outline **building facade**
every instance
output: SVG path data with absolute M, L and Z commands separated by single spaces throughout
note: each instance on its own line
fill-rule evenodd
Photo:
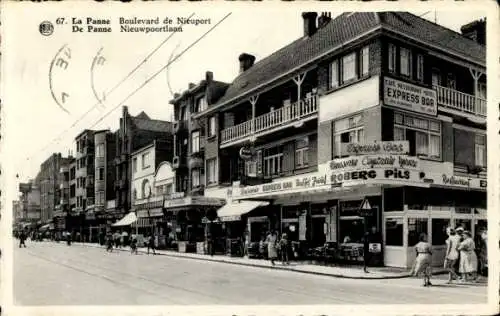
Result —
M 38 181 L 40 192 L 41 219 L 42 223 L 47 223 L 53 218 L 53 214 L 57 205 L 60 203 L 61 194 L 60 186 L 63 182 L 62 176 L 60 173 L 60 168 L 67 163 L 68 159 L 64 157 L 59 153 L 54 153 L 45 161 L 41 165 Z
M 23 218 L 24 223 L 29 224 L 34 226 L 38 223 L 41 223 L 41 219 L 40 194 L 40 188 L 36 185 L 37 181 L 29 181 L 28 183 L 19 183 L 19 192 L 21 192 L 20 202 L 21 206 L 21 211 L 22 215 L 19 217 Z
M 132 193 L 131 187 L 132 171 L 132 162 L 130 157 L 131 153 L 149 144 L 156 139 L 168 142 L 172 142 L 172 127 L 171 122 L 151 119 L 146 113 L 142 112 L 136 116 L 132 116 L 128 111 L 128 107 L 124 106 L 122 110 L 122 116 L 120 119 L 120 127 L 116 134 L 116 149 L 114 161 L 116 178 L 114 187 L 116 199 L 114 205 L 110 202 L 110 206 L 114 206 L 115 211 L 122 217 L 130 211 L 132 205 L 131 201 Z
M 163 248 L 166 244 L 166 236 L 167 226 L 163 219 L 163 201 L 174 192 L 174 178 L 163 185 L 157 187 L 155 182 L 157 171 L 162 163 L 166 162 L 171 163 L 173 156 L 173 144 L 172 139 L 169 140 L 154 140 L 151 144 L 139 149 L 131 154 L 132 164 L 132 177 L 131 181 L 133 210 L 136 213 L 137 221 L 134 225 L 135 231 L 142 234 L 149 234 L 153 233 L 158 239 L 159 246 Z
M 426 233 L 434 249 L 433 264 L 443 264 L 446 226 L 461 226 L 475 234 L 486 227 L 486 80 L 484 34 L 485 20 L 463 26 L 462 35 L 409 13 L 401 12 L 345 13 L 333 19 L 328 13 L 304 12 L 303 17 L 304 32 L 302 38 L 256 63 L 252 54 L 242 54 L 239 58 L 240 72 L 220 100 L 194 117 L 214 122 L 215 130 L 206 140 L 204 161 L 206 184 L 205 196 L 228 196 L 228 204 L 219 210 L 220 221 L 237 222 L 241 234 L 246 232 L 251 242 L 258 241 L 270 230 L 286 233 L 299 254 L 326 243 L 336 244 L 343 260 L 362 261 L 362 237 L 371 226 L 382 239 L 374 244 L 377 263 L 392 266 L 409 267 L 414 258 L 413 247 L 422 233 Z M 223 214 L 230 214 L 225 221 Z
M 72 226 L 68 223 L 71 209 L 70 200 L 71 193 L 70 176 L 71 165 L 74 159 L 71 155 L 66 159 L 64 159 L 60 166 L 59 173 L 59 186 L 56 191 L 59 198 L 55 207 L 55 210 L 53 214 L 53 220 L 54 228 L 57 232 L 61 233 Z
M 92 231 L 92 236 L 96 238 L 101 233 L 106 233 L 106 227 L 118 219 L 114 212 L 115 191 L 114 186 L 115 178 L 115 168 L 114 161 L 116 154 L 116 135 L 108 130 L 101 130 L 94 133 L 95 155 L 95 213 L 97 224 Z
M 170 103 L 174 106 L 174 115 L 175 119 L 174 128 L 174 157 L 171 165 L 175 171 L 175 187 L 178 193 L 170 200 L 165 201 L 164 205 L 167 216 L 176 228 L 176 233 L 173 238 L 178 242 L 180 251 L 190 251 L 186 248 L 197 249 L 196 243 L 201 243 L 206 239 L 207 233 L 206 225 L 201 221 L 205 218 L 214 216 L 210 215 L 224 202 L 219 198 L 208 198 L 204 196 L 205 188 L 209 185 L 214 185 L 211 181 L 215 175 L 214 165 L 206 166 L 204 157 L 208 154 L 207 140 L 216 138 L 214 120 L 208 120 L 204 117 L 195 118 L 196 114 L 205 111 L 222 97 L 228 87 L 227 83 L 214 80 L 213 72 L 207 71 L 204 79 L 197 84 L 190 83 L 187 90 L 180 94 L 176 94 Z M 211 174 L 207 183 L 205 174 Z

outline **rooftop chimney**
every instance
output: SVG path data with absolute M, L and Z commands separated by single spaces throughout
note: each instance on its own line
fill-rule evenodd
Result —
M 174 99 L 178 99 L 176 98 L 180 97 L 180 94 L 178 93 L 174 93 Z
M 252 67 L 255 61 L 255 56 L 246 53 L 242 53 L 239 57 L 240 69 L 240 73 L 241 73 L 247 70 Z
M 322 12 L 318 19 L 318 29 L 320 29 L 327 25 L 331 20 L 331 13 L 329 12 Z
M 208 82 L 212 82 L 213 80 L 213 72 L 209 71 L 207 71 L 205 76 L 205 80 Z
M 316 23 L 317 13 L 315 12 L 303 12 L 302 15 L 304 22 L 304 36 L 309 37 L 313 35 L 316 32 L 317 28 Z
M 195 87 L 195 84 L 193 83 L 189 83 L 188 86 L 189 89 L 191 89 Z
M 473 40 L 482 45 L 486 45 L 486 19 L 481 19 L 472 22 L 461 27 L 461 29 L 462 35 L 472 40 Z

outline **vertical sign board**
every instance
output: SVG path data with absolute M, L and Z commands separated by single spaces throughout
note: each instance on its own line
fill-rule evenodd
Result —
M 306 223 L 306 214 L 301 214 L 299 217 L 299 240 L 302 241 L 306 240 L 306 234 L 307 230 Z

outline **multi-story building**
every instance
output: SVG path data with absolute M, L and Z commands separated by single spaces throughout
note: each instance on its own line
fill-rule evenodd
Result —
M 12 203 L 12 209 L 13 227 L 18 227 L 24 220 L 24 214 L 21 201 L 17 200 L 14 200 Z
M 217 139 L 215 119 L 193 118 L 197 114 L 205 111 L 222 97 L 228 87 L 227 83 L 214 80 L 212 72 L 207 71 L 204 79 L 198 84 L 190 83 L 187 90 L 180 94 L 176 94 L 170 103 L 174 106 L 174 156 L 172 164 L 176 177 L 175 186 L 178 193 L 173 201 L 165 201 L 165 207 L 167 214 L 177 213 L 173 217 L 178 225 L 176 237 L 180 241 L 180 249 L 185 249 L 185 242 L 200 242 L 204 240 L 206 232 L 201 220 L 211 211 L 215 213 L 214 208 L 220 207 L 222 202 L 220 198 L 208 198 L 204 197 L 205 188 L 214 184 L 213 179 L 215 175 L 215 167 L 210 159 L 205 165 L 205 155 L 211 157 L 217 154 L 217 148 L 207 148 L 207 140 Z M 205 179 L 205 173 L 209 174 L 207 182 Z M 181 212 L 175 212 L 181 208 Z
M 62 182 L 62 176 L 60 173 L 60 168 L 68 162 L 68 158 L 62 157 L 61 153 L 54 153 L 45 161 L 41 164 L 39 176 L 38 178 L 40 190 L 41 216 L 41 222 L 46 223 L 52 220 L 56 205 L 60 204 L 60 186 Z
M 95 205 L 94 200 L 94 175 L 95 171 L 94 166 L 94 153 L 95 149 L 94 144 L 94 130 L 85 130 L 75 137 L 76 147 L 75 157 L 76 163 L 75 175 L 76 181 L 76 189 L 75 194 L 76 200 L 75 217 L 79 218 L 79 232 L 81 237 L 88 240 L 90 233 L 90 227 L 94 225 L 95 219 L 94 209 Z
M 95 153 L 95 211 L 97 222 L 97 228 L 92 230 L 92 237 L 97 236 L 101 233 L 105 233 L 107 225 L 115 221 L 119 218 L 114 215 L 113 211 L 114 207 L 110 207 L 110 211 L 107 212 L 108 207 L 115 202 L 115 191 L 114 187 L 115 175 L 116 169 L 115 171 L 114 161 L 116 153 L 116 135 L 108 130 L 101 130 L 94 133 Z
M 120 125 L 119 130 L 115 133 L 116 137 L 116 151 L 114 161 L 116 178 L 114 185 L 116 199 L 114 205 L 115 212 L 122 217 L 130 211 L 132 191 L 130 187 L 132 178 L 131 161 L 130 157 L 131 153 L 149 144 L 155 139 L 162 140 L 168 140 L 172 138 L 172 127 L 171 122 L 159 120 L 151 119 L 146 113 L 142 112 L 136 116 L 132 116 L 128 111 L 128 107 L 124 106 L 122 110 L 122 116 L 120 119 Z
M 333 19 L 329 13 L 306 12 L 302 14 L 304 29 L 302 37 L 258 62 L 249 54 L 242 54 L 239 59 L 241 71 L 220 100 L 195 116 L 215 123 L 214 137 L 206 139 L 205 152 L 206 169 L 215 160 L 214 175 L 205 173 L 213 189 L 205 188 L 205 196 L 220 195 L 225 188 L 230 202 L 218 211 L 221 221 L 239 222 L 248 232 L 251 241 L 258 241 L 270 228 L 285 234 L 302 251 L 326 243 L 337 244 L 342 259 L 360 260 L 361 239 L 370 226 L 381 239 L 373 242 L 374 259 L 386 265 L 409 267 L 415 255 L 412 247 L 422 233 L 427 234 L 434 251 L 433 264 L 443 264 L 446 226 L 461 226 L 475 234 L 486 225 L 486 71 L 484 38 L 485 20 L 463 26 L 461 34 L 407 12 L 370 12 L 344 13 Z M 224 220 L 224 214 L 232 214 Z
M 167 229 L 167 225 L 163 220 L 163 201 L 174 192 L 174 179 L 157 189 L 155 183 L 156 176 L 160 166 L 166 162 L 170 165 L 173 157 L 173 138 L 163 140 L 154 140 L 151 144 L 139 149 L 131 154 L 132 164 L 132 176 L 131 181 L 133 209 L 136 215 L 137 221 L 134 225 L 137 232 L 142 234 L 153 233 L 159 238 L 161 247 L 165 245 L 165 237 Z
M 30 180 L 28 183 L 19 183 L 19 192 L 21 192 L 20 202 L 21 206 L 22 217 L 26 223 L 30 224 L 35 225 L 40 222 L 41 218 L 40 195 L 40 188 L 36 185 L 37 181 Z
M 70 165 L 74 159 L 70 154 L 68 158 L 63 160 L 60 167 L 59 172 L 58 178 L 59 186 L 56 190 L 56 195 L 59 196 L 53 215 L 53 219 L 54 225 L 55 230 L 60 233 L 64 231 L 71 226 L 67 221 L 69 221 L 70 211 L 70 193 L 71 188 L 70 183 Z

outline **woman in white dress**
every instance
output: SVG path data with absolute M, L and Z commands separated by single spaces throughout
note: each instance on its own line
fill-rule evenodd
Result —
M 459 237 L 456 233 L 454 229 L 449 227 L 447 230 L 448 238 L 446 242 L 447 247 L 445 260 L 444 264 L 444 268 L 449 272 L 449 278 L 448 283 L 451 283 L 453 279 L 457 279 L 458 276 L 455 270 L 455 265 L 459 257 L 458 247 L 460 242 Z
M 268 257 L 273 265 L 275 265 L 275 262 L 274 262 L 277 258 L 277 235 L 275 231 L 271 231 L 268 235 L 266 239 L 268 250 Z
M 464 240 L 460 244 L 458 248 L 460 252 L 460 258 L 459 271 L 462 276 L 462 280 L 466 281 L 473 280 L 477 271 L 478 261 L 477 256 L 475 252 L 475 245 L 470 232 L 468 231 L 464 231 Z

